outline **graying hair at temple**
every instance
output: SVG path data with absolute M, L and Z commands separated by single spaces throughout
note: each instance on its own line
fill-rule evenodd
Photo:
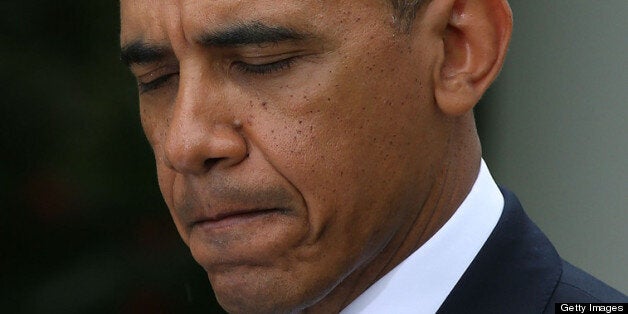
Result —
M 414 20 L 417 12 L 421 5 L 429 1 L 425 0 L 390 0 L 394 10 L 395 23 L 400 30 L 404 31 L 408 31 Z

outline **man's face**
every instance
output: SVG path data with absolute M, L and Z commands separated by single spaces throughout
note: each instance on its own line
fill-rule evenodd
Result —
M 425 199 L 434 174 L 431 165 L 442 156 L 443 133 L 439 113 L 434 104 L 431 79 L 434 55 L 430 40 L 416 40 L 424 34 L 401 35 L 394 29 L 392 12 L 386 1 L 261 0 L 257 1 L 214 0 L 210 1 L 123 0 L 121 40 L 133 73 L 139 78 L 141 121 L 155 155 L 160 188 L 178 230 L 197 262 L 205 269 L 220 303 L 228 310 L 257 312 L 308 307 L 324 298 L 345 279 L 367 268 L 389 244 L 404 237 Z

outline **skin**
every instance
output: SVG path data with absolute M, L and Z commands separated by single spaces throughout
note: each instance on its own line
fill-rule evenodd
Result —
M 159 185 L 183 241 L 189 246 L 194 258 L 206 271 L 219 302 L 228 312 L 338 312 L 425 242 L 447 221 L 467 194 L 477 175 L 481 154 L 471 110 L 500 69 L 510 35 L 510 12 L 505 0 L 475 1 L 434 0 L 421 9 L 409 32 L 399 32 L 393 21 L 390 5 L 384 1 L 261 0 L 257 1 L 216 0 L 212 1 L 121 0 L 121 44 L 124 49 L 133 43 L 161 47 L 161 59 L 129 64 L 140 85 L 140 109 L 143 128 L 155 154 Z M 200 43 L 202 36 L 238 25 L 255 23 L 292 29 L 308 37 L 296 40 L 220 47 Z M 282 66 L 268 73 L 247 72 L 242 64 L 266 64 L 279 61 Z M 161 79 L 157 87 L 146 91 L 146 84 Z M 289 65 L 280 62 L 293 58 Z

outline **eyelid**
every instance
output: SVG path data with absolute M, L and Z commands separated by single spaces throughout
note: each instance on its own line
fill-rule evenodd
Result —
M 137 79 L 138 83 L 142 84 L 146 84 L 159 78 L 166 75 L 174 74 L 179 72 L 179 67 L 176 65 L 165 65 L 152 70 L 144 74 L 137 75 Z
M 145 74 L 137 76 L 137 82 L 138 90 L 140 95 L 158 89 L 169 82 L 171 79 L 173 77 L 179 73 L 179 67 L 174 65 L 168 66 L 162 66 L 156 69 L 152 70 Z
M 237 61 L 233 63 L 233 67 L 237 70 L 245 74 L 264 75 L 289 69 L 295 63 L 299 56 L 290 57 L 270 62 L 258 64 L 248 63 L 241 61 Z
M 241 61 L 249 63 L 255 63 L 259 64 L 270 63 L 284 59 L 301 55 L 305 52 L 302 50 L 288 50 L 274 51 L 266 49 L 251 49 L 249 50 L 241 51 L 234 56 L 232 56 L 233 59 L 237 59 L 237 61 Z
M 170 83 L 170 80 L 174 79 L 178 74 L 179 73 L 171 73 L 173 74 L 168 74 L 157 78 L 147 83 L 138 83 L 138 89 L 140 94 L 144 94 L 144 93 L 159 89 L 160 88 L 165 85 Z

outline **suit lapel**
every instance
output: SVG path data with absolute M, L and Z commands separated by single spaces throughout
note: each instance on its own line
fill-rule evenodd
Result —
M 501 190 L 505 200 L 504 210 L 497 225 L 476 257 L 439 309 L 438 313 L 542 313 L 545 308 L 558 281 L 562 271 L 560 258 L 552 245 L 542 232 L 528 219 L 515 195 L 503 188 Z

